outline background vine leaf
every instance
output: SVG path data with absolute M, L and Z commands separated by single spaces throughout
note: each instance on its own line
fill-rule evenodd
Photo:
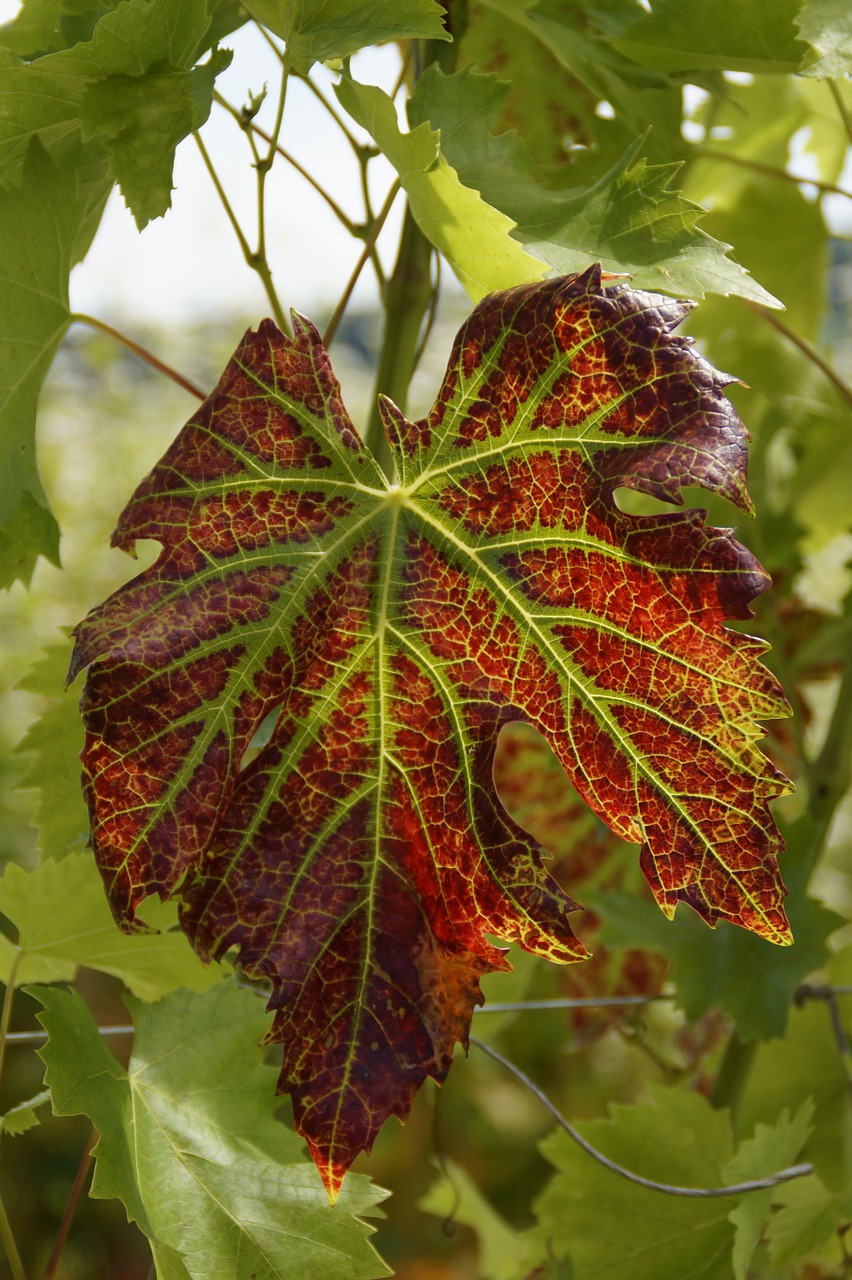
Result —
M 16 948 L 4 936 L 0 959 L 0 981 L 8 982 L 12 957 L 18 952 L 19 964 L 15 984 L 72 980 L 80 964 L 121 979 L 140 999 L 155 1000 L 181 986 L 200 993 L 221 980 L 222 971 L 202 965 L 180 931 L 172 931 L 176 914 L 173 905 L 153 902 L 144 911 L 151 930 L 127 938 L 115 930 L 91 856 L 83 852 L 69 855 L 60 863 L 47 862 L 29 873 L 14 863 L 7 864 L 0 880 L 0 910 L 17 931 Z
M 92 209 L 92 192 L 79 192 L 75 171 L 59 170 L 37 142 L 30 149 L 18 186 L 0 192 L 0 475 L 0 587 L 6 588 L 18 579 L 28 584 L 39 553 L 58 565 L 59 531 L 39 477 L 35 454 L 35 422 L 41 386 L 69 323 L 68 278 L 82 227 Z M 101 190 L 95 202 L 99 214 L 106 192 Z
M 357 1150 L 368 1148 L 388 1114 L 404 1115 L 423 1077 L 445 1078 L 456 1039 L 465 1041 L 481 974 L 507 966 L 488 933 L 560 962 L 586 954 L 566 921 L 573 902 L 542 869 L 540 847 L 506 816 L 492 786 L 494 758 L 502 726 L 523 719 L 547 737 L 578 792 L 623 839 L 643 844 L 642 867 L 665 914 L 686 901 L 710 923 L 727 918 L 782 944 L 790 940 L 775 856 L 781 842 L 766 805 L 788 785 L 757 748 L 755 719 L 785 713 L 774 678 L 755 661 L 765 645 L 725 627 L 766 583 L 757 563 L 727 531 L 707 527 L 697 510 L 644 518 L 622 513 L 612 493 L 625 485 L 677 503 L 682 484 L 702 483 L 747 508 L 744 437 L 719 375 L 671 330 L 686 314 L 683 305 L 603 284 L 597 267 L 581 275 L 490 295 L 456 337 L 444 382 L 428 419 L 410 424 L 387 399 L 381 406 L 400 481 L 388 483 L 354 431 L 317 332 L 300 318 L 292 341 L 268 322 L 246 336 L 217 387 L 130 500 L 112 541 L 127 550 L 143 536 L 163 543 L 160 560 L 79 624 L 71 676 L 86 666 L 84 767 L 94 846 L 118 921 L 131 930 L 140 900 L 182 887 L 184 927 L 203 954 L 235 950 L 244 969 L 273 981 L 271 1038 L 285 1044 L 281 1081 L 332 1195 Z M 280 707 L 272 738 L 248 764 L 243 760 L 259 724 Z
M 303 1157 L 301 1143 L 276 1118 L 271 1073 L 256 1045 L 265 1020 L 256 995 L 223 982 L 202 997 L 179 991 L 153 1006 L 127 1001 L 137 1030 L 127 1071 L 110 1054 L 78 993 L 50 988 L 30 988 L 45 1010 L 39 1016 L 50 1037 L 42 1055 L 56 1115 L 88 1114 L 100 1136 L 94 1151 L 96 1167 L 91 1193 L 96 1198 L 118 1198 L 151 1241 L 160 1276 L 206 1280 L 225 1273 L 234 1280 L 251 1280 L 260 1275 L 272 1280 L 368 1280 L 390 1274 L 368 1242 L 373 1229 L 360 1219 L 374 1215 L 385 1194 L 358 1174 L 351 1179 L 333 1213 L 315 1171 Z
M 796 33 L 794 24 L 801 0 L 750 0 L 746 6 L 734 0 L 697 0 L 685 7 L 676 0 L 656 0 L 652 11 L 645 12 L 614 41 L 616 48 L 641 61 L 643 65 L 665 72 L 683 72 L 713 69 L 775 74 L 796 71 L 806 50 Z
M 706 212 L 674 187 L 680 163 L 648 164 L 643 154 L 648 142 L 647 130 L 590 181 L 580 183 L 570 170 L 547 186 L 540 179 L 520 137 L 513 132 L 496 132 L 509 87 L 495 78 L 480 75 L 467 68 L 448 77 L 434 64 L 419 78 L 408 107 L 412 127 L 428 120 L 441 133 L 441 150 L 463 183 L 478 190 L 489 204 L 505 213 L 517 225 L 512 234 L 528 249 L 562 274 L 581 270 L 590 259 L 599 260 L 607 271 L 630 273 L 638 286 L 701 299 L 708 293 L 737 294 L 773 307 L 781 304 L 728 255 L 729 245 L 709 235 L 697 225 Z

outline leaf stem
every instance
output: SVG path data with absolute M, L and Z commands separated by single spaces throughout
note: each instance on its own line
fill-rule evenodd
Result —
M 825 193 L 837 194 L 852 199 L 852 193 L 833 184 L 816 179 L 793 174 L 784 169 L 755 160 L 711 148 L 696 146 L 693 154 L 698 158 L 707 158 L 723 162 L 799 185 L 807 184 Z
M 200 134 L 196 131 L 192 135 L 197 145 L 203 161 L 225 212 L 236 236 L 245 261 L 260 278 L 277 324 L 285 333 L 290 334 L 290 329 L 273 285 L 271 273 L 266 259 L 254 254 L 238 221 Z
M 276 153 L 292 166 L 296 171 L 325 201 L 334 214 L 349 233 L 354 234 L 357 230 L 356 225 L 319 182 L 278 142 L 275 146 Z M 268 143 L 272 143 L 272 136 L 260 126 L 251 121 L 245 121 L 241 112 L 224 98 L 218 91 L 214 91 L 214 100 L 230 114 L 244 131 L 250 131 Z
M 327 327 L 323 340 L 326 350 L 330 346 L 358 279 L 365 265 L 372 255 L 376 242 L 394 202 L 401 188 L 401 184 L 398 178 L 391 186 L 383 206 L 373 223 L 361 253 Z
M 106 334 L 125 346 L 146 363 L 169 378 L 179 386 L 200 400 L 205 400 L 206 394 L 199 387 L 118 329 L 94 317 L 84 313 L 71 313 L 69 322 L 83 324 Z
M 393 460 L 385 435 L 378 407 L 378 394 L 384 392 L 404 414 L 406 409 L 410 384 L 415 368 L 422 323 L 430 305 L 432 290 L 430 275 L 431 247 L 407 205 L 396 265 L 385 289 L 385 327 L 377 371 L 372 411 L 365 434 L 365 442 L 390 480 L 393 472 Z
M 852 117 L 848 111 L 845 104 L 841 93 L 836 83 L 833 79 L 828 79 L 827 83 L 834 100 L 848 136 L 851 144 L 852 142 Z
M 17 949 L 11 964 L 5 989 L 2 1007 L 0 1014 L 0 1081 L 2 1077 L 9 1026 L 14 999 L 16 978 L 22 957 L 21 949 Z
M 317 86 L 311 79 L 309 75 L 299 77 L 330 115 L 346 138 L 356 155 L 360 157 L 365 147 L 354 136 L 343 119 Z
M 817 758 L 809 768 L 812 786 L 811 803 L 811 812 L 821 831 L 826 832 L 838 805 L 847 791 L 852 780 L 852 663 L 847 662 L 825 740 Z
M 674 996 L 656 994 L 652 995 L 636 995 L 601 997 L 559 998 L 512 1002 L 489 1002 L 482 1006 L 474 1009 L 475 1014 L 576 1009 L 603 1007 L 615 1007 L 644 1006 L 654 1002 L 674 999 Z
M 0 1242 L 6 1255 L 12 1280 L 26 1280 L 26 1276 L 20 1255 L 12 1233 L 4 1203 L 0 1197 Z
M 810 344 L 783 322 L 772 312 L 750 299 L 742 298 L 741 301 L 752 310 L 758 314 L 795 346 L 822 372 L 848 404 L 852 405 L 852 390 Z
M 93 1161 L 92 1151 L 98 1136 L 97 1132 L 93 1129 L 85 1146 L 52 1249 L 44 1273 L 43 1280 L 52 1280 L 55 1275 L 66 1240 Z
M 743 1042 L 735 1031 L 731 1032 L 710 1097 L 711 1105 L 718 1109 L 728 1108 L 734 1120 L 756 1055 L 757 1041 Z
M 611 1160 L 587 1141 L 562 1114 L 545 1093 L 521 1070 L 491 1046 L 472 1037 L 469 1042 L 497 1062 L 536 1097 L 560 1127 L 589 1155 L 604 1167 L 630 1182 L 651 1190 L 678 1197 L 700 1199 L 732 1197 L 770 1188 L 813 1173 L 813 1166 L 809 1164 L 795 1165 L 764 1177 L 724 1187 L 695 1188 L 657 1182 L 627 1169 Z
M 266 180 L 275 158 L 282 126 L 287 93 L 288 73 L 287 67 L 283 64 L 275 120 L 266 155 L 262 158 L 258 157 L 256 164 L 257 172 L 258 236 L 257 258 L 266 261 Z M 247 131 L 248 136 L 254 148 L 252 131 Z

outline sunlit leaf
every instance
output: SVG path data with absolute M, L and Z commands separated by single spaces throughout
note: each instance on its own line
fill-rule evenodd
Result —
M 852 73 L 852 25 L 846 0 L 805 0 L 795 20 L 801 38 L 810 44 L 811 50 L 804 58 L 799 74 L 822 79 L 833 78 L 839 79 Z
M 623 839 L 642 845 L 641 865 L 665 914 L 685 901 L 709 922 L 733 920 L 778 943 L 790 942 L 775 857 L 781 842 L 766 806 L 787 784 L 758 749 L 756 718 L 785 714 L 775 680 L 756 662 L 765 645 L 726 626 L 766 584 L 757 562 L 727 531 L 708 527 L 697 510 L 639 518 L 620 511 L 612 491 L 627 485 L 677 503 L 681 485 L 698 482 L 746 508 L 744 431 L 722 391 L 727 381 L 671 331 L 686 313 L 679 303 L 603 285 L 596 268 L 581 276 L 521 287 L 487 298 L 459 331 L 434 409 L 416 424 L 381 400 L 400 483 L 388 483 L 354 431 L 317 332 L 298 316 L 294 341 L 267 322 L 246 336 L 216 388 L 130 501 L 112 541 L 127 550 L 141 537 L 164 543 L 159 561 L 80 624 L 71 675 L 90 665 L 83 703 L 87 735 L 84 762 L 93 843 L 117 917 L 130 929 L 140 900 L 183 887 L 182 921 L 198 948 L 219 956 L 233 946 L 244 969 L 273 981 L 271 1038 L 286 1045 L 281 1079 L 332 1193 L 357 1150 L 369 1147 L 387 1115 L 404 1115 L 423 1077 L 445 1078 L 456 1039 L 465 1040 L 481 974 L 506 966 L 489 933 L 561 962 L 584 955 L 565 918 L 573 904 L 541 867 L 539 847 L 508 819 L 493 790 L 493 761 L 502 725 L 522 719 L 547 737 L 578 792 Z M 243 758 L 261 722 L 281 708 L 271 739 L 247 765 Z
M 514 222 L 482 199 L 476 190 L 464 184 L 441 152 L 438 133 L 425 122 L 407 134 L 400 131 L 393 102 L 382 89 L 345 79 L 337 89 L 338 98 L 351 116 L 367 130 L 398 173 L 409 200 L 411 211 L 427 239 L 447 258 L 472 300 L 477 301 L 487 293 L 520 283 L 541 279 L 547 272 L 542 262 L 527 255 L 510 235 Z
M 315 1171 L 304 1159 L 299 1141 L 276 1119 L 270 1069 L 264 1066 L 256 1043 L 265 1023 L 261 1005 L 253 993 L 223 983 L 200 998 L 181 991 L 150 1007 L 128 1000 L 136 1027 L 132 1056 L 126 1072 L 107 1049 L 78 993 L 49 988 L 30 988 L 45 1010 L 39 1017 L 50 1037 L 42 1055 L 56 1115 L 88 1115 L 100 1136 L 94 1151 L 96 1167 L 91 1196 L 118 1199 L 153 1244 L 155 1256 L 166 1263 L 160 1275 L 205 1280 L 226 1275 L 232 1280 L 365 1280 L 390 1274 L 367 1241 L 373 1230 L 355 1215 L 372 1215 L 384 1194 L 360 1175 L 352 1178 L 333 1212 Z

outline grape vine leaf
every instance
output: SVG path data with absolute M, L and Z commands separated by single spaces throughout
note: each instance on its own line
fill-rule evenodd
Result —
M 820 1249 L 852 1216 L 852 1192 L 848 1188 L 834 1193 L 815 1175 L 779 1188 L 775 1197 L 780 1206 L 767 1228 L 770 1257 L 774 1266 L 786 1266 Z
M 78 195 L 75 174 L 59 171 L 37 142 L 30 150 L 19 187 L 0 192 L 0 476 L 0 587 L 9 587 L 17 578 L 28 584 L 39 553 L 58 565 L 59 529 L 50 509 L 38 473 L 35 452 L 35 420 L 41 386 L 69 322 L 67 281 L 72 263 L 74 246 L 87 206 L 86 196 Z
M 805 815 L 786 829 L 788 854 L 784 869 L 790 893 L 786 905 L 796 943 L 780 954 L 762 938 L 724 925 L 712 938 L 692 915 L 679 916 L 670 925 L 660 919 L 652 904 L 620 892 L 589 892 L 584 896 L 604 920 L 600 939 L 609 947 L 623 949 L 640 946 L 663 954 L 672 961 L 677 1003 L 692 1023 L 714 1008 L 724 1009 L 735 1021 L 739 1037 L 745 1043 L 785 1035 L 796 989 L 808 975 L 823 967 L 828 958 L 827 938 L 842 926 L 843 918 L 806 893 L 812 867 L 814 823 Z
M 852 74 L 852 28 L 850 24 L 848 7 L 844 0 L 805 0 L 795 20 L 801 38 L 810 44 L 811 49 L 804 59 L 798 74 L 821 79 L 841 79 Z
M 483 199 L 478 192 L 462 182 L 441 151 L 439 134 L 425 121 L 408 133 L 400 131 L 393 101 L 382 89 L 345 78 L 335 91 L 341 104 L 355 121 L 364 128 L 397 171 L 407 195 L 411 212 L 426 237 L 446 257 L 472 300 L 477 301 L 487 293 L 544 277 L 548 269 L 541 261 L 526 254 L 510 233 L 514 225 L 511 219 Z
M 731 1280 L 731 1261 L 735 1232 L 728 1216 L 732 1205 L 726 1199 L 680 1199 L 634 1185 L 590 1159 L 563 1131 L 557 1130 L 540 1144 L 541 1152 L 558 1170 L 535 1203 L 537 1224 L 530 1233 L 538 1243 L 543 1258 L 571 1259 L 573 1280 L 624 1280 Z M 635 1106 L 612 1105 L 609 1117 L 577 1125 L 583 1137 L 608 1158 L 648 1178 L 684 1186 L 707 1187 L 723 1185 L 723 1171 L 734 1153 L 728 1112 L 713 1109 L 703 1095 L 667 1087 L 651 1087 L 649 1099 Z
M 428 120 L 440 132 L 442 153 L 457 172 L 461 181 L 480 192 L 484 200 L 509 217 L 517 225 L 513 235 L 529 250 L 559 272 L 577 271 L 591 258 L 600 260 L 606 271 L 630 273 L 641 287 L 701 298 L 707 293 L 737 294 L 774 307 L 782 305 L 727 254 L 731 246 L 711 236 L 697 225 L 707 212 L 672 186 L 680 167 L 678 163 L 649 165 L 641 154 L 647 138 L 637 138 L 606 172 L 584 185 L 549 187 L 541 185 L 534 175 L 532 161 L 519 137 L 514 132 L 494 134 L 508 86 L 466 68 L 448 77 L 434 64 L 419 78 L 408 107 L 412 127 Z
M 752 1137 L 742 1142 L 724 1172 L 724 1182 L 731 1184 L 761 1178 L 790 1166 L 799 1155 L 812 1130 L 814 1107 L 812 1099 L 806 1099 L 793 1117 L 786 1109 L 773 1126 L 758 1124 Z M 768 1218 L 777 1193 L 773 1187 L 743 1196 L 729 1214 L 729 1219 L 736 1229 L 732 1259 L 735 1280 L 747 1280 L 749 1264 Z
M 498 1213 L 466 1170 L 453 1160 L 443 1157 L 438 1170 L 438 1175 L 416 1206 L 422 1212 L 432 1214 L 446 1222 L 460 1223 L 473 1229 L 478 1236 L 479 1250 L 477 1271 L 482 1280 L 526 1280 L 534 1270 L 538 1251 L 528 1236 L 515 1229 Z
M 63 858 L 71 847 L 82 850 L 88 839 L 88 817 L 79 786 L 79 754 L 83 745 L 83 735 L 78 713 L 72 699 L 62 694 L 62 684 L 67 668 L 67 642 L 49 646 L 39 657 L 18 687 L 39 697 L 43 707 L 42 714 L 32 722 L 15 751 L 29 757 L 29 766 L 20 781 L 20 788 L 34 791 L 32 824 L 39 832 L 38 846 L 42 858 Z
M 18 931 L 16 948 L 4 936 L 0 960 L 0 981 L 7 982 L 11 977 L 13 960 L 17 958 L 15 984 L 73 980 L 78 964 L 118 977 L 140 998 L 153 1001 L 181 986 L 202 992 L 220 980 L 223 974 L 200 963 L 181 931 L 170 931 L 176 920 L 173 904 L 149 903 L 144 912 L 151 931 L 125 937 L 116 928 L 104 898 L 102 887 L 90 856 L 83 852 L 69 855 L 59 863 L 46 863 L 29 873 L 15 863 L 7 863 L 0 884 L 0 910 Z
M 655 0 L 652 11 L 645 12 L 613 42 L 616 48 L 641 62 L 644 66 L 671 73 L 713 69 L 757 73 L 796 72 L 807 48 L 796 36 L 794 21 L 802 0 L 749 0 L 748 5 L 736 0 L 694 0 L 686 6 L 678 0 Z
M 121 1199 L 130 1217 L 149 1238 L 161 1276 L 198 1280 L 227 1275 L 232 1280 L 307 1280 L 365 1280 L 390 1274 L 368 1241 L 374 1229 L 359 1219 L 377 1214 L 376 1206 L 386 1195 L 360 1174 L 351 1178 L 334 1213 L 330 1210 L 316 1173 L 304 1158 L 301 1142 L 274 1117 L 273 1071 L 264 1065 L 257 1043 L 266 1018 L 254 993 L 222 982 L 202 996 L 177 991 L 153 1006 L 127 1000 L 136 1029 L 128 1070 L 110 1054 L 78 992 L 52 988 L 29 988 L 45 1010 L 38 1016 L 50 1037 L 41 1051 L 55 1115 L 87 1114 L 99 1133 L 92 1197 Z
M 189 69 L 173 68 L 150 70 L 141 75 L 113 75 L 95 83 L 87 91 L 80 109 L 84 138 L 103 138 L 113 172 L 140 231 L 153 219 L 161 216 L 170 208 L 175 152 L 178 144 L 206 122 L 211 106 L 215 79 L 231 62 L 231 51 L 216 50 L 206 63 Z
M 0 1133 L 11 1136 L 16 1136 L 26 1132 L 38 1125 L 40 1121 L 37 1111 L 50 1097 L 49 1091 L 43 1090 L 32 1097 L 13 1106 L 0 1117 Z
M 299 74 L 306 74 L 314 62 L 342 59 L 367 46 L 405 39 L 451 39 L 444 25 L 444 9 L 434 0 L 397 0 L 391 5 L 385 0 L 249 0 L 245 7 L 254 18 L 286 41 L 287 60 Z
M 711 924 L 727 918 L 782 944 L 790 941 L 775 857 L 781 843 L 766 803 L 788 784 L 758 750 L 756 718 L 786 714 L 776 681 L 756 660 L 766 645 L 725 627 L 767 583 L 756 561 L 727 531 L 707 527 L 698 510 L 640 518 L 620 511 L 612 492 L 627 485 L 675 502 L 687 482 L 715 489 L 746 509 L 744 429 L 722 391 L 728 381 L 670 331 L 687 313 L 682 304 L 603 283 L 598 269 L 488 296 L 459 331 L 433 411 L 412 424 L 384 397 L 380 403 L 400 482 L 388 482 L 355 432 L 316 329 L 297 315 L 292 341 L 267 321 L 246 335 L 218 385 L 125 507 L 112 542 L 128 551 L 139 537 L 164 544 L 158 561 L 79 624 L 70 678 L 86 666 L 84 775 L 95 851 L 116 917 L 128 931 L 146 894 L 182 892 L 181 922 L 200 951 L 219 956 L 233 947 L 244 969 L 273 982 L 271 1039 L 285 1045 L 281 1081 L 332 1196 L 356 1152 L 369 1148 L 388 1114 L 405 1115 L 424 1077 L 445 1078 L 456 1039 L 465 1042 L 481 974 L 507 966 L 486 932 L 559 962 L 585 955 L 565 917 L 574 905 L 542 868 L 540 848 L 501 809 L 491 776 L 501 726 L 524 719 L 548 738 L 578 792 L 623 839 L 642 844 L 641 865 L 665 914 L 686 901 Z M 242 768 L 258 725 L 280 708 L 270 742 Z

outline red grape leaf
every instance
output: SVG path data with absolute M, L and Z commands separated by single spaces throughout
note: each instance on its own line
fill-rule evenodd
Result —
M 599 269 L 486 297 L 459 331 L 435 406 L 426 420 L 411 424 L 386 400 L 382 410 L 400 481 L 389 485 L 355 432 L 316 330 L 297 316 L 293 341 L 267 321 L 244 338 L 216 388 L 129 501 L 112 541 L 128 551 L 139 537 L 162 542 L 159 561 L 96 608 L 78 628 L 71 676 L 86 666 L 84 776 L 95 850 L 117 919 L 128 930 L 145 895 L 181 892 L 183 926 L 202 955 L 235 950 L 246 972 L 272 981 L 270 1039 L 283 1043 L 281 1082 L 332 1197 L 354 1155 L 370 1146 L 387 1115 L 405 1116 L 424 1077 L 445 1078 L 456 1039 L 465 1043 L 482 973 L 507 966 L 488 933 L 560 962 L 584 957 L 565 916 L 575 906 L 541 866 L 541 848 L 510 819 L 497 798 L 491 774 L 501 726 L 523 719 L 550 742 L 579 793 L 622 838 L 642 845 L 641 864 L 666 915 L 684 900 L 710 923 L 728 918 L 780 943 L 790 941 L 775 857 L 780 841 L 766 804 L 786 783 L 758 750 L 756 719 L 786 713 L 779 687 L 757 660 L 765 644 L 725 627 L 767 583 L 760 566 L 728 531 L 708 528 L 697 510 L 641 518 L 620 512 L 612 491 L 626 485 L 678 502 L 681 484 L 703 484 L 746 508 L 744 429 L 721 390 L 728 382 L 671 331 L 687 311 L 682 303 L 601 284 Z M 246 755 L 261 721 L 280 708 L 270 742 Z

